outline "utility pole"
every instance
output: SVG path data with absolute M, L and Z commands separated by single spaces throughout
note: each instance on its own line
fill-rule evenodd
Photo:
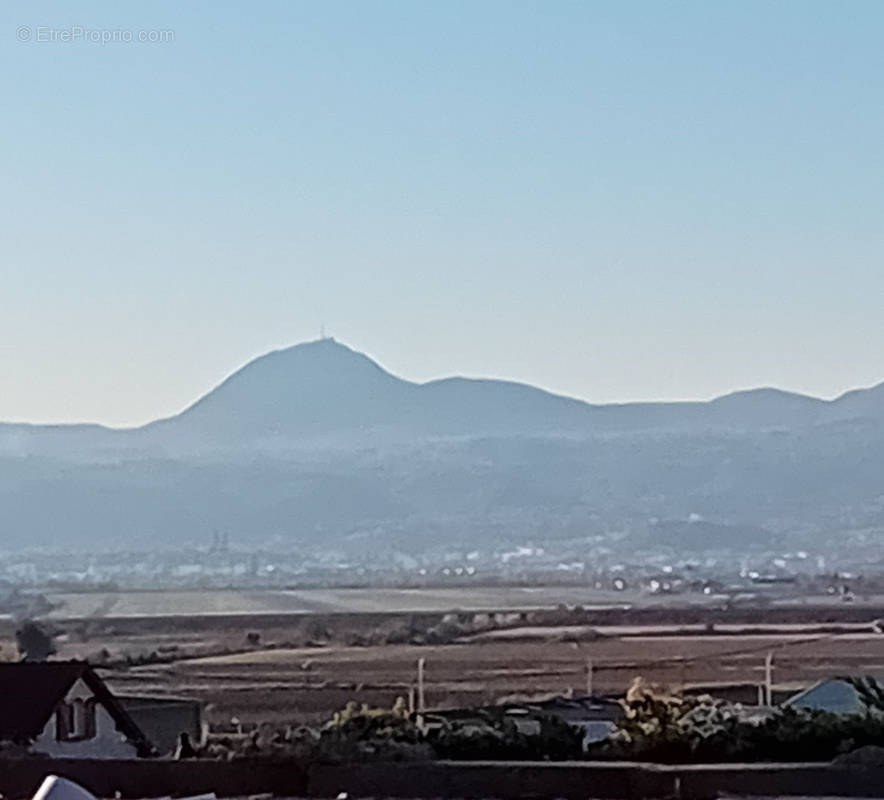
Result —
M 586 673 L 586 695 L 591 697 L 593 694 L 593 672 L 594 670 L 592 658 L 587 658 L 585 667 Z
M 417 678 L 418 684 L 417 689 L 418 693 L 417 700 L 417 707 L 418 713 L 422 713 L 425 709 L 425 658 L 422 657 L 417 660 Z
M 773 659 L 773 652 L 769 651 L 765 659 L 764 671 L 765 691 L 765 700 L 767 706 L 772 706 L 772 681 Z

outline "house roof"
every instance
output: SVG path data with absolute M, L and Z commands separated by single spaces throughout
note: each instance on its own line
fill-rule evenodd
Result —
M 151 746 L 147 738 L 100 678 L 87 663 L 75 661 L 33 662 L 0 663 L 0 740 L 15 741 L 32 740 L 41 734 L 58 705 L 78 680 L 83 681 L 114 720 L 118 729 L 141 751 L 149 751 Z
M 838 676 L 821 680 L 787 700 L 783 705 L 798 708 L 808 708 L 829 711 L 835 713 L 851 713 L 863 709 L 863 704 L 856 690 L 846 681 Z
M 877 679 L 872 676 L 856 676 L 852 677 L 834 676 L 820 681 L 788 699 L 783 705 L 799 708 L 808 708 L 829 711 L 835 713 L 860 713 L 870 710 L 866 701 L 854 685 L 854 681 L 878 683 Z

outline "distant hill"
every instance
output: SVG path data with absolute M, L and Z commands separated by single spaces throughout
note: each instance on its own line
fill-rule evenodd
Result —
M 594 405 L 518 383 L 455 377 L 418 384 L 393 375 L 366 356 L 328 338 L 269 353 L 250 362 L 176 416 L 138 428 L 116 430 L 94 425 L 53 426 L 0 424 L 0 528 L 9 547 L 66 542 L 83 544 L 204 541 L 212 529 L 226 529 L 252 542 L 369 542 L 365 546 L 419 547 L 445 536 L 478 542 L 528 537 L 536 540 L 640 529 L 636 543 L 655 540 L 696 550 L 701 544 L 754 543 L 792 530 L 821 535 L 839 525 L 877 525 L 884 522 L 884 385 L 853 391 L 831 402 L 763 387 L 703 402 Z M 651 524 L 648 520 L 684 520 L 697 512 L 705 525 Z
M 493 433 L 575 432 L 587 430 L 591 406 L 577 400 L 553 395 L 536 388 L 515 383 L 454 378 L 418 384 L 394 376 L 367 357 L 329 338 L 270 353 L 254 360 L 173 419 L 156 422 L 154 427 L 175 429 L 188 435 L 199 434 L 220 442 L 241 436 L 308 436 L 375 431 L 388 434 L 417 435 L 483 435 Z
M 238 436 L 305 436 L 373 431 L 389 434 L 442 436 L 523 435 L 584 435 L 610 431 L 645 430 L 652 428 L 692 429 L 713 427 L 749 429 L 771 427 L 791 428 L 853 418 L 884 419 L 884 386 L 851 392 L 833 402 L 768 388 L 736 392 L 707 402 L 652 403 L 594 405 L 519 383 L 455 377 L 418 384 L 392 375 L 366 356 L 328 338 L 269 353 L 250 362 L 176 417 L 149 427 L 173 427 L 189 436 L 196 434 L 224 442 Z

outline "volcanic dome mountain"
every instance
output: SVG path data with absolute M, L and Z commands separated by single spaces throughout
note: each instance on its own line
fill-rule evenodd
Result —
M 634 536 L 636 542 L 663 541 L 697 550 L 699 544 L 740 546 L 739 536 L 757 543 L 782 535 L 825 536 L 845 527 L 884 528 L 884 385 L 825 401 L 768 388 L 739 392 L 706 402 L 593 405 L 513 382 L 457 378 L 415 383 L 392 375 L 368 357 L 328 338 L 266 354 L 250 362 L 180 414 L 139 428 L 116 430 L 95 426 L 0 425 L 0 527 L 7 545 L 140 546 L 206 539 L 213 530 L 229 530 L 243 543 L 296 547 L 318 540 L 341 544 L 370 541 L 370 548 L 420 549 L 429 540 L 482 542 L 588 536 Z M 682 532 L 680 519 L 710 519 L 710 527 Z
M 514 382 L 453 377 L 417 384 L 392 375 L 368 357 L 328 337 L 274 352 L 253 360 L 176 417 L 158 424 L 174 423 L 182 430 L 220 437 L 279 434 L 302 435 L 376 430 L 417 435 L 480 436 L 502 434 L 534 435 L 541 434 L 582 435 L 604 431 L 674 427 L 709 426 L 753 428 L 772 426 L 798 427 L 828 421 L 858 418 L 884 419 L 884 384 L 872 389 L 853 391 L 831 402 L 770 388 L 738 392 L 705 402 L 611 404 L 598 406 Z
M 291 436 L 371 431 L 399 432 L 410 435 L 474 435 L 561 430 L 580 430 L 587 425 L 589 406 L 580 401 L 554 395 L 529 386 L 506 382 L 452 378 L 419 384 L 393 376 L 368 357 L 328 338 L 269 353 L 249 363 L 171 421 L 179 427 L 215 436 L 284 434 Z

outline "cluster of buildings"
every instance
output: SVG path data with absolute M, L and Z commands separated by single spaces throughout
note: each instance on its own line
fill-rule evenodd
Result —
M 501 540 L 492 547 L 461 548 L 436 541 L 421 552 L 404 552 L 391 547 L 357 555 L 335 547 L 285 551 L 237 548 L 226 535 L 216 535 L 210 545 L 167 551 L 137 552 L 62 552 L 0 553 L 0 614 L 22 599 L 15 592 L 131 589 L 288 588 L 359 586 L 389 587 L 431 585 L 473 586 L 493 582 L 585 586 L 600 590 L 639 591 L 650 594 L 677 594 L 752 591 L 763 585 L 801 585 L 824 591 L 832 585 L 853 584 L 861 573 L 866 580 L 884 576 L 884 564 L 842 564 L 830 555 L 805 551 L 742 550 L 738 553 L 713 550 L 696 552 L 686 557 L 663 547 L 643 546 L 640 550 L 596 536 L 577 541 L 548 542 L 544 546 Z

